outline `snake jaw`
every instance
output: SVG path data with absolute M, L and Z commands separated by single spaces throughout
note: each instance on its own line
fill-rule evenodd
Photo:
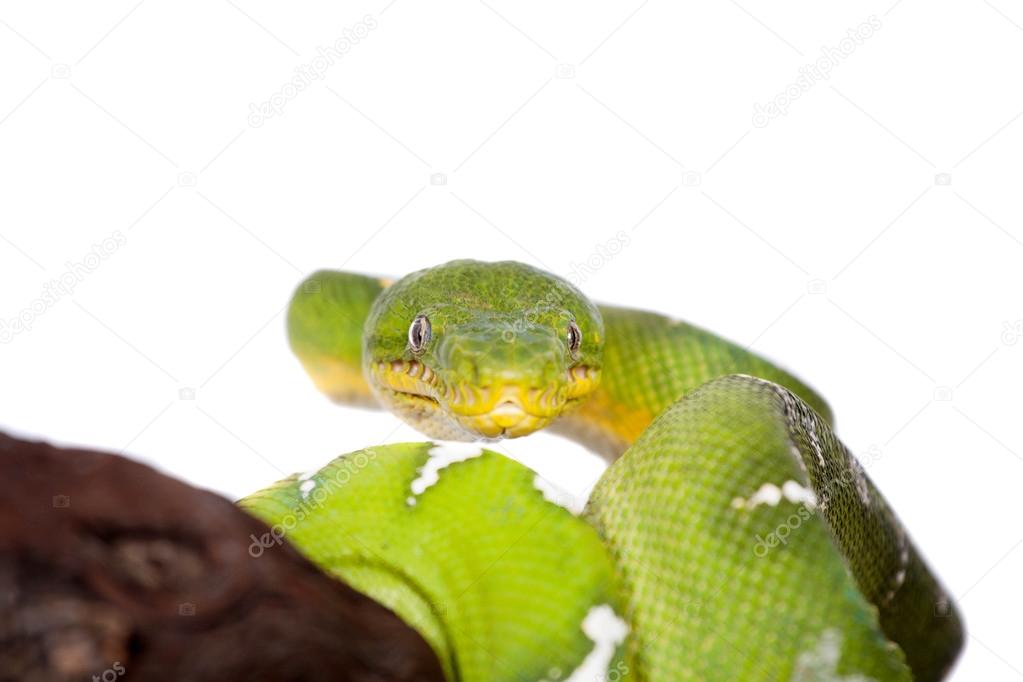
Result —
M 394 360 L 389 362 L 383 361 L 370 365 L 370 385 L 375 388 L 378 396 L 386 402 L 397 400 L 410 400 L 429 405 L 439 406 L 441 398 L 446 392 L 437 375 L 426 365 L 414 360 Z
M 600 377 L 599 368 L 580 365 L 568 369 L 564 377 L 543 387 L 532 387 L 509 379 L 497 385 L 481 386 L 465 381 L 443 381 L 441 374 L 419 360 L 396 360 L 370 363 L 370 382 L 379 398 L 413 426 L 435 437 L 469 440 L 478 438 L 493 439 L 522 437 L 545 427 L 556 418 L 579 403 L 597 387 Z

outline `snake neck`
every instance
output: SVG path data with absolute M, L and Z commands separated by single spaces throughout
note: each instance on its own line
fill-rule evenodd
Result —
M 700 328 L 660 314 L 611 306 L 598 306 L 604 321 L 606 337 L 603 360 L 603 376 L 601 384 L 579 408 L 556 421 L 551 427 L 553 431 L 578 442 L 610 462 L 618 458 L 669 406 L 706 382 L 731 374 L 745 374 L 768 380 L 786 387 L 813 407 L 828 423 L 832 423 L 831 411 L 823 399 L 799 379 L 749 350 Z

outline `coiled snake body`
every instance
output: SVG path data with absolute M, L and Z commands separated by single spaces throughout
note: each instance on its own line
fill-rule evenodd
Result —
M 396 611 L 431 643 L 451 680 L 935 680 L 948 672 L 963 638 L 959 616 L 884 499 L 833 431 L 825 402 L 799 380 L 749 351 L 693 326 L 654 313 L 595 305 L 573 286 L 553 275 L 519 263 L 456 261 L 390 281 L 342 272 L 316 272 L 298 288 L 288 314 L 290 345 L 319 389 L 343 404 L 384 406 L 432 438 L 458 442 L 523 436 L 548 426 L 589 446 L 611 462 L 578 518 L 565 496 L 523 466 L 471 443 L 407 444 L 367 448 L 339 458 L 314 475 L 289 478 L 240 502 L 322 566 Z

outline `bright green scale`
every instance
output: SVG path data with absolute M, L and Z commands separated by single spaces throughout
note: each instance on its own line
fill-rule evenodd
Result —
M 651 313 L 594 305 L 566 281 L 523 264 L 456 261 L 407 276 L 394 283 L 349 273 L 317 272 L 298 289 L 288 314 L 291 345 L 319 388 L 341 403 L 384 406 L 432 437 L 459 440 L 522 436 L 547 425 L 584 443 L 613 462 L 596 486 L 581 518 L 551 501 L 558 495 L 530 470 L 498 454 L 463 444 L 406 444 L 374 447 L 343 456 L 306 481 L 294 476 L 240 502 L 324 568 L 396 611 L 431 643 L 452 680 L 845 680 L 935 680 L 947 673 L 964 637 L 958 616 L 883 498 L 831 430 L 827 405 L 801 382 L 750 352 L 697 328 Z

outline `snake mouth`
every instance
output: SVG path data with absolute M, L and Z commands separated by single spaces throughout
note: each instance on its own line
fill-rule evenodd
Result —
M 386 401 L 412 409 L 417 413 L 445 413 L 464 430 L 486 438 L 518 437 L 529 434 L 546 426 L 558 416 L 578 404 L 596 388 L 600 374 L 599 369 L 583 365 L 570 368 L 564 377 L 545 386 L 527 386 L 509 380 L 498 385 L 481 386 L 466 382 L 445 382 L 438 373 L 425 364 L 416 360 L 394 360 L 372 363 L 370 371 L 372 382 Z
M 440 406 L 440 390 L 442 383 L 435 373 L 426 365 L 417 361 L 408 361 L 397 360 L 389 362 L 381 361 L 371 366 L 371 383 L 377 387 L 384 389 L 396 399 L 415 401 L 427 405 Z

